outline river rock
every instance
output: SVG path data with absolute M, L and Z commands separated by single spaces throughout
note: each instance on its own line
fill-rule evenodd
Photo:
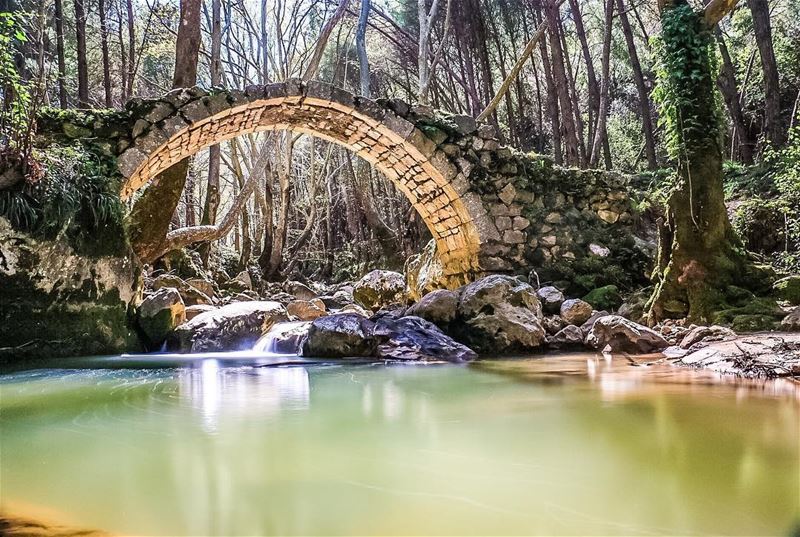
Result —
M 568 324 L 581 325 L 591 317 L 593 310 L 592 305 L 580 299 L 570 299 L 564 301 L 560 307 L 560 315 Z
M 542 325 L 549 336 L 550 335 L 554 335 L 566 326 L 566 322 L 558 315 L 545 315 L 542 320 Z
M 679 346 L 685 350 L 698 343 L 704 342 L 722 341 L 734 339 L 737 337 L 736 333 L 729 328 L 716 325 L 711 326 L 698 326 L 690 330 L 681 340 Z
M 291 280 L 284 283 L 283 287 L 286 292 L 299 300 L 304 300 L 309 301 L 317 297 L 318 293 L 306 285 L 300 282 Z
M 215 310 L 216 308 L 215 306 L 200 304 L 196 305 L 188 306 L 185 308 L 186 320 L 191 320 L 200 314 Z
M 546 340 L 549 346 L 556 349 L 581 347 L 585 339 L 580 327 L 573 325 L 568 325 Z
M 200 304 L 209 305 L 213 304 L 212 298 L 179 277 L 171 274 L 161 274 L 154 279 L 152 283 L 152 289 L 157 290 L 163 288 L 173 288 L 177 289 L 181 296 L 185 305 L 196 305 Z
M 355 284 L 353 291 L 353 296 L 356 302 L 367 309 L 376 310 L 384 306 L 395 303 L 405 303 L 407 299 L 405 276 L 397 272 L 382 270 L 372 270 Z
M 264 337 L 270 339 L 261 350 L 257 345 L 256 350 L 271 352 L 281 354 L 291 354 L 300 355 L 303 342 L 307 335 L 311 325 L 311 321 L 305 321 L 299 322 L 279 323 Z
M 366 318 L 372 317 L 372 312 L 366 310 L 357 304 L 353 303 L 347 305 L 340 309 L 337 313 L 354 313 Z
M 545 286 L 540 288 L 535 292 L 540 301 L 544 313 L 553 314 L 559 313 L 561 305 L 564 302 L 565 298 L 562 292 L 557 288 L 553 286 Z
M 593 312 L 592 314 L 580 327 L 584 337 L 589 333 L 596 320 L 602 317 L 609 315 L 608 311 L 603 310 Z
M 146 339 L 146 345 L 148 349 L 153 350 L 158 349 L 172 331 L 186 320 L 185 307 L 179 292 L 174 288 L 161 288 L 144 299 L 138 310 L 138 323 Z
M 781 322 L 781 330 L 793 332 L 796 331 L 800 331 L 800 306 L 798 306 L 787 315 Z
M 327 314 L 324 302 L 318 298 L 315 298 L 311 300 L 293 300 L 286 306 L 287 312 L 289 315 L 301 321 L 311 321 Z
M 288 321 L 288 315 L 285 308 L 280 303 L 272 301 L 251 301 L 233 303 L 214 310 L 200 314 L 177 328 L 170 337 L 168 343 L 170 347 L 182 352 L 229 351 L 251 349 L 257 340 L 271 328 L 274 323 Z
M 669 343 L 658 333 L 644 326 L 617 315 L 609 315 L 597 319 L 586 338 L 586 344 L 591 347 L 600 350 L 610 349 L 611 352 L 625 352 L 634 354 L 655 352 L 668 347 Z
M 607 285 L 602 287 L 596 288 L 591 291 L 583 297 L 584 301 L 592 305 L 593 308 L 600 309 L 614 310 L 622 305 L 623 301 L 618 288 L 616 285 Z
M 446 325 L 455 319 L 457 313 L 459 298 L 459 294 L 454 291 L 444 289 L 440 289 L 431 292 L 422 297 L 417 303 L 408 308 L 407 315 L 412 316 L 417 316 L 441 326 Z
M 375 321 L 373 334 L 378 343 L 375 353 L 376 358 L 388 360 L 413 361 L 435 361 L 464 362 L 476 358 L 476 353 L 464 345 L 457 342 L 445 334 L 434 324 L 424 319 L 414 316 L 406 316 L 398 319 L 388 315 Z
M 370 356 L 375 352 L 376 342 L 372 335 L 374 323 L 360 315 L 355 313 L 339 313 L 315 319 L 311 324 L 302 346 L 302 356 L 325 358 L 360 357 Z
M 201 278 L 191 278 L 186 280 L 186 283 L 200 291 L 209 297 L 213 298 L 217 292 L 214 287 L 214 283 L 209 280 Z
M 541 306 L 534 289 L 529 285 L 509 276 L 501 275 L 491 275 L 462 287 L 458 309 L 459 316 L 463 322 L 458 330 L 460 338 L 471 347 L 482 352 L 492 352 L 503 353 L 536 349 L 544 342 L 545 332 L 541 324 L 542 316 Z

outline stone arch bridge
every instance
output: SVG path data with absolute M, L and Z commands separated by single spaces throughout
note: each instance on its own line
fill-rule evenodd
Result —
M 122 178 L 121 197 L 126 200 L 170 166 L 210 145 L 247 133 L 285 129 L 303 132 L 340 144 L 368 161 L 398 186 L 421 216 L 434 238 L 443 278 L 448 285 L 458 285 L 483 272 L 525 272 L 558 264 L 570 264 L 592 256 L 613 257 L 617 252 L 616 240 L 628 235 L 625 229 L 632 216 L 625 178 L 609 172 L 559 168 L 546 157 L 522 153 L 500 144 L 491 125 L 477 123 L 470 116 L 444 115 L 424 106 L 416 106 L 394 99 L 369 100 L 323 82 L 291 80 L 281 83 L 251 86 L 242 91 L 192 88 L 175 90 L 160 98 L 129 101 L 124 111 L 84 116 L 82 121 L 40 121 L 40 136 L 78 139 L 115 158 Z

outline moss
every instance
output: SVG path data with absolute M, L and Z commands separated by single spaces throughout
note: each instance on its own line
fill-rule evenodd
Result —
M 594 289 L 583 297 L 583 300 L 589 303 L 597 310 L 606 310 L 611 311 L 616 309 L 623 303 L 618 287 L 613 284 Z
M 773 294 L 777 299 L 786 301 L 794 305 L 800 304 L 800 275 L 793 275 L 781 279 L 775 282 L 773 286 Z
M 714 314 L 712 321 L 715 324 L 727 325 L 731 326 L 737 331 L 736 325 L 740 326 L 742 331 L 753 331 L 771 329 L 784 316 L 784 312 L 772 298 L 760 297 L 749 301 L 745 306 L 722 309 Z M 719 307 L 724 307 L 725 301 L 723 296 L 719 301 Z

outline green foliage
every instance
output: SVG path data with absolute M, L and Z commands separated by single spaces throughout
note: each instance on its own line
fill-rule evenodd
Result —
M 27 231 L 36 236 L 51 239 L 60 234 L 64 234 L 80 252 L 90 245 L 93 253 L 112 253 L 125 243 L 123 225 L 123 206 L 118 194 L 117 174 L 111 162 L 103 161 L 80 145 L 70 146 L 53 145 L 37 156 L 44 166 L 44 178 L 33 183 L 27 182 L 17 188 L 0 191 L 0 215 L 8 219 L 14 227 Z
M 686 2 L 666 8 L 662 14 L 662 34 L 654 43 L 658 59 L 656 70 L 658 82 L 652 96 L 660 107 L 659 123 L 664 129 L 667 149 L 671 157 L 681 162 L 690 159 L 692 155 L 703 151 L 711 144 L 717 143 L 721 131 L 717 99 L 714 84 L 716 69 L 716 57 L 713 37 L 700 15 Z
M 31 104 L 31 98 L 28 84 L 23 80 L 15 61 L 15 53 L 18 45 L 28 41 L 20 25 L 25 13 L 0 12 L 0 96 L 2 100 L 0 107 L 0 141 L 10 145 L 17 145 L 28 130 Z

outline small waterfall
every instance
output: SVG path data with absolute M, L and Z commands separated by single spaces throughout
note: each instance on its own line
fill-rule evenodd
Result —
M 265 334 L 257 341 L 252 351 L 264 353 L 297 355 L 299 351 L 299 346 L 311 323 L 308 321 L 291 321 L 277 323 Z

